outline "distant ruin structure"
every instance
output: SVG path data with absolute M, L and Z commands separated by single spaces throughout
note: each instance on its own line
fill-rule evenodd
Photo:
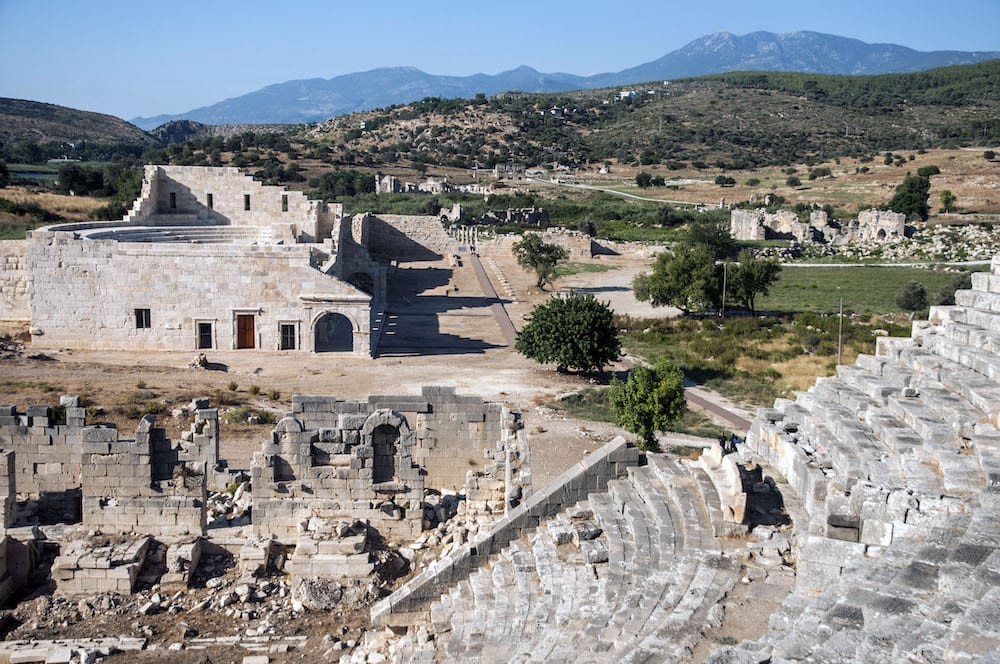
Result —
M 802 221 L 794 211 L 780 210 L 770 214 L 764 207 L 752 210 L 738 209 L 731 210 L 730 232 L 737 241 L 771 240 L 775 239 L 796 241 L 800 243 L 820 243 L 838 245 L 865 243 L 885 243 L 897 241 L 905 237 L 905 215 L 885 210 L 872 209 L 860 212 L 858 218 L 844 223 L 831 220 L 824 210 L 812 210 L 808 221 Z

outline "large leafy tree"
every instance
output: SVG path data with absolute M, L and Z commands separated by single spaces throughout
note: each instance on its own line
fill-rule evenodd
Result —
M 895 195 L 890 201 L 888 206 L 892 211 L 904 214 L 909 218 L 916 217 L 925 222 L 929 215 L 928 197 L 930 186 L 930 181 L 928 177 L 914 176 L 907 176 L 901 184 L 897 186 Z
M 721 302 L 721 268 L 715 264 L 715 256 L 706 244 L 678 245 L 672 253 L 658 253 L 651 273 L 638 275 L 633 281 L 633 289 L 638 300 L 650 302 L 654 306 L 675 306 L 684 312 L 697 311 L 713 308 Z
M 518 352 L 541 363 L 555 363 L 560 371 L 574 369 L 582 372 L 601 371 L 605 365 L 617 359 L 621 352 L 621 345 L 613 318 L 613 314 L 607 303 L 598 302 L 593 295 L 572 294 L 565 297 L 554 297 L 534 308 L 526 325 L 518 332 L 515 348 Z
M 710 251 L 714 261 L 734 257 L 736 245 L 729 228 L 729 221 L 719 221 L 700 221 L 691 223 L 683 243 L 693 246 L 703 245 Z
M 662 357 L 653 367 L 637 366 L 630 373 L 627 381 L 613 380 L 610 390 L 610 400 L 616 423 L 624 428 L 641 436 L 648 444 L 654 442 L 655 432 L 664 429 L 679 420 L 686 410 L 682 370 Z
M 752 250 L 744 249 L 739 253 L 738 264 L 728 269 L 729 285 L 729 291 L 753 316 L 755 312 L 755 298 L 759 295 L 766 295 L 773 283 L 777 280 L 781 267 L 778 261 L 758 259 Z
M 540 235 L 536 233 L 529 233 L 519 242 L 513 245 L 513 250 L 519 265 L 525 269 L 532 270 L 536 273 L 536 286 L 542 290 L 545 284 L 554 281 L 558 263 L 567 259 L 568 255 L 565 250 L 557 245 L 543 242 Z

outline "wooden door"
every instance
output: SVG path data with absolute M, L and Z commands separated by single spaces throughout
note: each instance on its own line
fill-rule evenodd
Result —
M 237 316 L 237 349 L 255 348 L 255 316 L 252 314 L 241 314 Z

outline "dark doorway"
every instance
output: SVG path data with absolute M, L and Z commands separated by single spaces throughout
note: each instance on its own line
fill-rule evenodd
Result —
M 252 314 L 237 314 L 237 349 L 246 349 L 255 348 L 255 316 Z
M 213 349 L 213 336 L 212 323 L 197 323 L 197 349 Z
M 328 313 L 321 316 L 317 321 L 315 327 L 315 352 L 353 352 L 353 327 L 349 319 L 344 315 L 333 313 Z
M 373 483 L 392 482 L 395 478 L 395 459 L 399 435 L 398 428 L 384 424 L 375 428 L 372 435 L 373 457 Z

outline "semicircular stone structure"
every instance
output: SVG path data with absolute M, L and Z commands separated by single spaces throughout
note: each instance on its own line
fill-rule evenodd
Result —
M 931 308 L 930 320 L 915 323 L 912 338 L 879 338 L 875 355 L 864 355 L 792 400 L 780 400 L 757 414 L 740 454 L 788 480 L 780 484 L 793 524 L 789 550 L 795 578 L 784 588 L 741 609 L 769 613 L 768 628 L 755 640 L 720 647 L 705 634 L 721 622 L 722 600 L 737 591 L 746 570 L 726 551 L 727 491 L 707 465 L 652 454 L 576 502 L 556 485 L 544 491 L 562 501 L 533 527 L 503 532 L 532 518 L 523 505 L 465 552 L 440 561 L 372 609 L 373 623 L 409 627 L 404 636 L 379 645 L 393 661 L 764 662 L 948 662 L 1000 661 L 1000 380 L 1000 256 L 987 272 L 974 274 L 972 290 L 958 292 L 955 306 Z M 412 612 L 420 597 L 432 596 L 423 614 Z

